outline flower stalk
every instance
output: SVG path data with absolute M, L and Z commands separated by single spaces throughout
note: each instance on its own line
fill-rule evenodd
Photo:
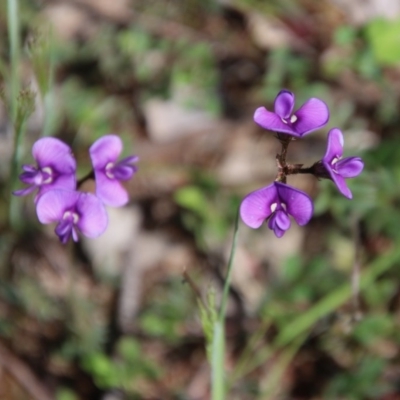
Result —
M 224 369 L 225 353 L 225 327 L 224 327 L 231 280 L 232 277 L 233 263 L 237 245 L 240 213 L 238 211 L 235 220 L 233 237 L 231 250 L 227 267 L 227 273 L 223 289 L 221 304 L 217 319 L 214 324 L 213 331 L 211 366 L 211 382 L 212 400 L 224 400 L 226 392 L 226 382 Z

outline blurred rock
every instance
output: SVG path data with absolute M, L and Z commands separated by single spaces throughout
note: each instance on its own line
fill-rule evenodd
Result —
M 258 12 L 248 12 L 248 27 L 253 40 L 258 47 L 264 50 L 287 48 L 292 48 L 307 53 L 315 52 L 305 39 L 299 36 L 286 25 L 278 19 L 266 14 L 261 14 Z
M 168 243 L 167 239 L 164 235 L 157 233 L 147 234 L 142 232 L 135 240 L 126 256 L 123 275 L 121 281 L 121 286 L 119 300 L 117 321 L 121 331 L 127 333 L 133 328 L 136 314 L 139 308 L 142 294 L 143 284 L 142 286 L 143 273 L 147 270 L 158 266 L 168 248 Z
M 119 276 L 125 267 L 126 258 L 126 254 L 130 253 L 133 245 L 137 239 L 142 219 L 141 211 L 135 207 L 124 207 L 122 208 L 108 208 L 109 225 L 105 233 L 96 239 L 83 239 L 83 243 L 93 263 L 95 269 L 101 273 L 112 276 Z
M 284 47 L 289 47 L 292 40 L 292 36 L 286 27 L 278 20 L 264 14 L 261 14 L 257 12 L 250 12 L 248 15 L 248 27 L 255 43 L 261 48 L 265 50 L 274 49 Z
M 238 185 L 253 182 L 258 179 L 266 179 L 269 175 L 272 179 L 276 172 L 276 165 L 275 156 L 280 146 L 278 142 L 272 135 L 255 138 L 251 133 L 256 128 L 253 122 L 250 123 L 236 124 L 235 130 L 231 134 L 231 138 L 228 144 L 229 148 L 225 157 L 217 169 L 216 174 L 221 183 L 227 185 Z
M 349 129 L 344 132 L 345 136 L 345 151 L 351 150 L 358 151 L 362 151 L 374 148 L 379 145 L 380 139 L 376 133 L 366 129 Z
M 307 230 L 303 227 L 299 227 L 293 220 L 290 229 L 285 233 L 283 237 L 278 239 L 271 230 L 268 229 L 267 224 L 263 224 L 257 231 L 246 227 L 242 229 L 242 242 L 250 254 L 261 262 L 270 266 L 273 274 L 279 275 L 279 270 L 282 264 L 287 258 L 296 254 L 301 254 L 302 244 Z
M 96 28 L 93 22 L 87 13 L 83 12 L 80 8 L 70 3 L 58 3 L 56 4 L 52 4 L 45 8 L 44 13 L 46 20 L 48 20 L 58 35 L 65 40 L 71 40 L 78 36 L 86 38 L 91 36 L 95 32 Z
M 125 20 L 131 18 L 131 1 L 129 0 L 76 0 L 76 2 L 86 6 L 93 10 L 95 12 L 105 17 L 116 20 Z
M 362 25 L 373 19 L 380 17 L 391 19 L 395 19 L 399 17 L 400 13 L 400 2 L 397 0 L 354 0 L 350 1 L 344 0 L 330 0 L 332 4 L 336 5 L 337 7 L 341 9 L 351 23 L 358 25 Z
M 236 250 L 232 275 L 232 283 L 235 288 L 239 289 L 247 313 L 252 314 L 257 310 L 266 290 L 264 282 L 260 281 L 259 276 L 260 276 L 261 260 L 256 258 L 243 246 L 238 246 Z M 228 253 L 230 252 L 230 247 Z
M 151 99 L 145 104 L 144 109 L 149 134 L 152 141 L 159 143 L 167 143 L 186 136 L 189 136 L 202 131 L 211 129 L 215 120 L 208 112 L 201 110 L 191 109 L 182 105 L 175 101 L 171 100 Z
M 104 274 L 119 276 L 121 281 L 117 320 L 122 331 L 126 332 L 130 330 L 134 322 L 134 318 L 139 307 L 142 294 L 142 286 L 143 273 L 147 270 L 157 266 L 163 258 L 168 248 L 168 242 L 165 235 L 158 233 L 146 233 L 141 230 L 142 215 L 138 207 L 125 207 L 116 209 L 108 208 L 109 227 L 103 235 L 94 240 L 84 240 L 84 245 L 89 254 L 95 268 Z

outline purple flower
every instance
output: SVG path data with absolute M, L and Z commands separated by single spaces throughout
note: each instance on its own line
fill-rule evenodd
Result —
M 352 178 L 357 176 L 363 171 L 364 164 L 360 157 L 352 157 L 342 158 L 344 141 L 342 132 L 338 128 L 334 128 L 329 131 L 327 149 L 322 161 L 322 165 L 324 166 L 325 170 L 322 176 L 324 177 L 328 177 L 333 180 L 340 192 L 346 197 L 350 199 L 352 198 L 352 194 L 346 183 L 345 178 Z
M 56 189 L 45 193 L 38 199 L 36 210 L 38 218 L 41 223 L 46 224 L 57 222 L 55 232 L 64 245 L 72 235 L 74 242 L 78 241 L 78 230 L 85 236 L 91 238 L 97 237 L 103 233 L 107 227 L 108 223 L 108 219 L 106 211 L 101 201 L 94 194 L 66 190 Z
M 96 182 L 96 195 L 107 205 L 117 207 L 124 205 L 128 202 L 129 198 L 127 192 L 119 181 L 125 181 L 130 179 L 137 170 L 137 167 L 133 164 L 138 161 L 138 156 L 130 156 L 118 162 L 116 162 L 122 151 L 122 141 L 117 135 L 107 135 L 97 140 L 91 147 L 89 151 L 94 170 Z
M 297 111 L 293 113 L 295 101 L 295 97 L 293 93 L 287 90 L 281 90 L 276 97 L 274 104 L 274 112 L 269 111 L 264 107 L 259 107 L 255 112 L 254 117 L 254 121 L 262 127 L 269 130 L 287 134 L 297 137 L 301 137 L 324 126 L 329 121 L 329 111 L 327 106 L 322 100 L 315 98 L 311 98 L 304 103 Z
M 60 188 L 70 190 L 74 190 L 76 186 L 76 180 L 75 176 L 76 166 L 76 162 L 72 154 L 70 147 L 58 139 L 50 137 L 48 137 L 37 140 L 32 149 L 32 154 L 38 165 L 23 165 L 22 167 L 24 172 L 20 175 L 20 180 L 29 186 L 26 188 L 15 191 L 13 194 L 19 196 L 24 196 L 38 189 L 38 192 L 35 201 L 44 193 L 50 190 Z
M 307 224 L 311 218 L 313 213 L 313 204 L 311 199 L 308 195 L 301 191 L 283 183 L 275 182 L 268 186 L 257 190 L 244 197 L 240 207 L 240 214 L 244 223 L 250 227 L 255 229 L 260 227 L 264 221 L 268 219 L 268 228 L 274 231 L 275 235 L 279 238 L 283 236 L 286 230 L 290 229 L 291 223 L 289 216 L 290 214 L 300 226 Z

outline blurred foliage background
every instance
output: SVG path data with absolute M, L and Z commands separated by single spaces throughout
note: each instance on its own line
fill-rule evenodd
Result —
M 19 6 L 21 53 L 19 73 L 24 89 L 35 93 L 35 109 L 26 124 L 26 134 L 19 146 L 23 163 L 31 163 L 30 145 L 42 135 L 55 135 L 72 146 L 83 177 L 91 170 L 87 149 L 100 136 L 112 132 L 122 136 L 126 153 L 140 155 L 139 172 L 127 186 L 132 200 L 126 208 L 110 211 L 110 227 L 101 238 L 62 247 L 50 228 L 38 225 L 31 197 L 17 200 L 18 229 L 8 224 L 11 155 L 14 147 L 10 117 L 10 58 L 6 1 L 0 3 L 0 68 L 3 101 L 0 108 L 0 399 L 76 400 L 167 399 L 207 400 L 210 395 L 210 371 L 207 359 L 207 322 L 205 306 L 219 300 L 236 211 L 242 197 L 252 190 L 269 184 L 275 177 L 275 155 L 280 147 L 272 133 L 262 130 L 251 121 L 254 110 L 261 105 L 271 107 L 278 91 L 284 87 L 296 93 L 297 106 L 310 97 L 319 97 L 329 104 L 331 115 L 328 127 L 290 145 L 289 160 L 310 165 L 324 155 L 327 130 L 337 125 L 344 132 L 346 154 L 363 156 L 366 167 L 361 176 L 349 182 L 354 200 L 343 199 L 330 181 L 318 181 L 309 176 L 294 177 L 289 181 L 315 198 L 315 218 L 305 227 L 294 226 L 279 240 L 265 227 L 253 232 L 241 224 L 227 319 L 227 361 L 230 399 L 291 399 L 400 400 L 400 133 L 400 7 L 397 1 L 285 0 L 21 0 Z

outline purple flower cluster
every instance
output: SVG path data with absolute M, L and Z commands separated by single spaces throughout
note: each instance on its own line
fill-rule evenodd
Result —
M 58 139 L 50 137 L 39 139 L 32 148 L 32 153 L 37 165 L 23 165 L 23 172 L 20 176 L 20 180 L 29 186 L 13 193 L 17 196 L 24 196 L 37 190 L 35 198 L 36 210 L 39 221 L 44 224 L 56 223 L 55 232 L 62 243 L 66 243 L 72 236 L 73 241 L 78 241 L 78 232 L 89 238 L 99 237 L 106 229 L 108 225 L 108 217 L 104 205 L 119 207 L 124 205 L 129 201 L 128 194 L 119 181 L 129 180 L 137 170 L 135 163 L 139 160 L 137 156 L 130 156 L 118 162 L 118 158 L 122 151 L 122 141 L 117 135 L 107 135 L 94 142 L 89 151 L 96 183 L 96 194 L 80 192 L 77 187 L 76 174 L 76 161 L 69 146 Z
M 290 215 L 301 227 L 309 222 L 313 213 L 313 204 L 311 198 L 305 193 L 286 184 L 287 175 L 299 173 L 310 173 L 317 177 L 330 179 L 334 182 L 341 194 L 351 200 L 352 194 L 344 179 L 356 177 L 362 172 L 364 164 L 360 157 L 352 157 L 342 158 L 344 141 L 342 132 L 337 128 L 333 128 L 328 132 L 327 147 L 324 157 L 308 168 L 304 168 L 300 165 L 289 166 L 283 156 L 277 156 L 278 166 L 278 176 L 273 184 L 257 190 L 247 195 L 243 200 L 240 207 L 240 214 L 244 223 L 252 228 L 259 228 L 264 221 L 268 221 L 268 226 L 279 239 L 291 227 Z M 329 120 L 329 110 L 327 106 L 321 99 L 311 98 L 304 103 L 297 111 L 293 112 L 295 101 L 295 97 L 293 93 L 287 90 L 283 90 L 278 93 L 274 103 L 274 112 L 268 111 L 264 106 L 255 110 L 254 121 L 262 127 L 278 134 L 278 138 L 286 150 L 292 138 L 302 138 L 302 137 L 326 125 Z

